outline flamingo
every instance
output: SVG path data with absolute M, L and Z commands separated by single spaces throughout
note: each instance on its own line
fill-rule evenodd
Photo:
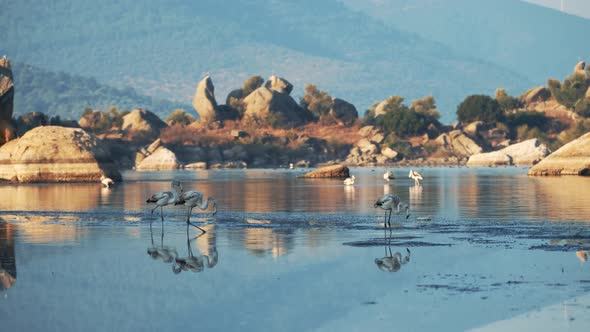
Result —
M 385 228 L 391 227 L 390 219 L 394 208 L 396 208 L 396 214 L 400 213 L 401 209 L 405 209 L 406 215 L 406 219 L 408 219 L 410 215 L 409 210 L 409 206 L 406 204 L 401 202 L 401 199 L 397 196 L 390 194 L 386 194 L 378 198 L 374 205 L 374 209 L 378 207 L 385 210 L 384 223 Z M 389 217 L 387 217 L 387 212 L 389 209 Z
M 212 202 L 214 210 L 212 214 L 215 215 L 217 211 L 217 204 L 215 199 L 211 197 L 207 197 L 207 200 L 203 204 L 203 194 L 198 191 L 188 191 L 186 192 L 182 192 L 180 197 L 175 203 L 175 205 L 184 205 L 188 207 L 187 218 L 187 228 L 189 224 L 201 230 L 203 234 L 206 233 L 206 230 L 190 222 L 190 216 L 194 207 L 198 207 L 200 210 L 204 210 L 208 209 L 210 201 Z
M 395 177 L 392 171 L 390 170 L 391 171 L 386 171 L 383 176 L 384 180 L 386 180 L 388 182 L 391 180 L 395 179 Z
M 344 180 L 344 185 L 354 185 L 355 177 L 353 174 L 352 176 Z
M 145 201 L 148 203 L 155 203 L 156 207 L 150 211 L 153 215 L 154 210 L 160 207 L 161 211 L 161 219 L 163 223 L 163 207 L 172 204 L 176 203 L 179 199 L 179 193 L 182 189 L 180 182 L 176 181 L 171 182 L 172 191 L 162 191 L 154 194 Z
M 410 170 L 408 177 L 414 179 L 415 183 L 416 186 L 420 186 L 420 184 L 419 180 L 423 180 L 423 177 L 417 172 L 413 170 Z
M 108 178 L 103 175 L 102 175 L 100 179 L 102 184 L 103 185 L 107 188 L 111 188 L 109 187 L 114 184 L 114 181 L 110 178 Z

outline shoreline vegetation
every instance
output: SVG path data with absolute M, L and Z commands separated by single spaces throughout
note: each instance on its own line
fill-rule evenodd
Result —
M 108 159 L 109 168 L 147 170 L 225 168 L 309 167 L 339 164 L 353 166 L 533 166 L 554 151 L 590 131 L 590 67 L 581 61 L 574 68 L 573 73 L 562 81 L 549 79 L 547 85 L 533 88 L 516 97 L 508 95 L 504 89 L 497 89 L 495 96 L 469 95 L 457 106 L 457 123 L 442 124 L 434 96 L 427 96 L 407 103 L 403 97 L 393 95 L 377 102 L 360 117 L 355 106 L 311 84 L 305 85 L 305 95 L 297 102 L 291 95 L 294 86 L 285 79 L 274 75 L 266 80 L 259 76 L 249 77 L 242 87 L 229 92 L 223 105 L 217 102 L 213 80 L 208 75 L 198 83 L 192 103 L 194 110 L 174 109 L 164 121 L 147 109 L 120 111 L 116 106 L 106 110 L 84 109 L 79 120 L 48 116 L 39 112 L 32 112 L 13 118 L 13 99 L 15 86 L 9 61 L 4 57 L 0 62 L 0 158 L 0 179 L 22 182 L 23 176 L 14 175 L 10 165 L 51 163 L 52 155 L 60 155 L 60 147 L 76 144 L 87 153 L 100 150 L 100 156 L 91 162 L 104 163 Z M 562 173 L 586 175 L 590 156 L 586 146 L 582 152 L 585 158 L 578 166 L 580 170 Z M 42 140 L 29 137 L 39 131 L 32 130 L 43 125 L 64 129 L 47 130 L 50 136 Z M 24 146 L 24 142 L 53 142 L 53 152 L 42 151 L 36 146 Z M 558 171 L 539 171 L 534 174 L 562 174 Z M 81 128 L 79 132 L 65 131 L 66 127 Z M 75 163 L 78 156 L 72 155 L 67 163 Z M 93 181 L 97 174 L 95 169 L 88 181 Z M 67 174 L 57 179 L 68 181 Z M 76 172 L 76 179 L 85 178 Z M 568 148 L 578 154 L 577 148 Z M 47 180 L 57 177 L 47 176 Z

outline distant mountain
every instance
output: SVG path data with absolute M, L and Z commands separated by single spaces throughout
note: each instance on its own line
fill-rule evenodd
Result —
M 389 26 L 418 34 L 422 37 L 445 44 L 461 55 L 470 56 L 501 65 L 508 68 L 532 81 L 536 85 L 545 84 L 548 77 L 560 78 L 569 74 L 576 63 L 581 59 L 590 60 L 590 45 L 588 41 L 590 29 L 590 20 L 517 0 L 340 0 L 352 9 L 360 11 L 380 20 Z M 514 91 L 515 95 L 523 91 Z
M 95 77 L 100 81 L 119 87 L 131 86 L 142 93 L 183 102 L 190 102 L 197 82 L 208 71 L 217 89 L 216 98 L 222 103 L 230 90 L 241 86 L 243 81 L 251 75 L 269 76 L 274 73 L 290 80 L 295 86 L 294 96 L 302 96 L 305 83 L 312 83 L 333 95 L 352 102 L 362 111 L 390 95 L 401 95 L 411 99 L 433 94 L 445 121 L 455 119 L 456 105 L 469 93 L 492 93 L 497 86 L 521 91 L 532 85 L 526 78 L 504 67 L 461 55 L 438 42 L 433 42 L 384 23 L 373 17 L 350 9 L 337 0 L 304 0 L 293 2 L 270 0 L 155 0 L 151 1 L 115 0 L 52 0 L 42 6 L 35 0 L 20 0 L 3 3 L 0 19 L 3 23 L 0 33 L 0 53 L 6 53 L 15 61 L 22 61 L 53 70 L 69 72 Z M 484 13 L 479 13 L 480 20 L 485 21 Z
M 14 110 L 14 117 L 33 111 L 42 112 L 50 116 L 58 115 L 63 119 L 79 120 L 85 108 L 104 110 L 114 105 L 121 110 L 130 110 L 134 108 L 145 108 L 153 111 L 164 119 L 173 109 L 178 108 L 193 109 L 190 105 L 161 100 L 139 94 L 132 88 L 119 89 L 100 84 L 95 79 L 72 75 L 61 72 L 51 72 L 29 65 L 17 62 L 12 64 L 15 85 Z

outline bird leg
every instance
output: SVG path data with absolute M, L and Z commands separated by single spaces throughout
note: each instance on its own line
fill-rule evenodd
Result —
M 387 210 L 385 210 L 384 213 L 384 227 L 386 230 L 387 226 Z
M 160 206 L 161 210 L 161 217 L 162 223 L 164 221 L 163 216 L 163 206 Z
M 390 222 L 392 214 L 392 210 L 388 210 L 390 211 L 388 221 L 388 225 L 391 230 L 391 224 Z
M 206 233 L 206 230 L 190 222 L 190 217 L 193 207 L 189 208 L 187 219 L 187 227 L 188 225 L 189 224 L 201 230 L 202 234 Z

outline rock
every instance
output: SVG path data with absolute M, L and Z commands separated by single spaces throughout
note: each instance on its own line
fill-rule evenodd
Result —
M 293 85 L 283 78 L 277 77 L 279 76 L 271 75 L 265 85 L 266 88 L 270 90 L 275 91 L 281 94 L 284 94 L 289 95 L 293 89 Z
M 161 139 L 159 138 L 152 142 L 146 149 L 146 155 L 148 155 L 154 153 L 158 148 L 162 146 Z
M 367 137 L 375 134 L 378 130 L 373 126 L 369 125 L 362 127 L 359 131 L 359 135 L 360 133 L 361 137 Z
M 193 163 L 187 164 L 183 167 L 186 169 L 206 169 L 207 167 L 207 163 L 205 162 L 197 162 Z
M 377 144 L 381 144 L 384 140 L 385 138 L 383 134 L 381 133 L 377 133 L 371 137 L 371 141 Z
M 382 149 L 381 154 L 387 157 L 388 158 L 393 160 L 394 159 L 398 156 L 398 153 L 390 148 L 388 147 L 384 147 L 386 148 Z
M 100 177 L 104 175 L 111 178 L 115 181 L 121 181 L 121 175 L 115 167 L 112 161 L 107 147 L 97 138 L 82 129 L 69 128 L 56 126 L 43 126 L 32 129 L 19 139 L 11 141 L 0 148 L 0 179 L 17 182 L 100 182 Z
M 467 163 L 468 166 L 487 166 L 510 165 L 516 165 L 520 166 L 533 165 L 537 163 L 549 154 L 549 151 L 546 145 L 541 143 L 538 139 L 532 139 L 511 145 L 501 150 L 473 155 L 469 159 Z
M 307 173 L 302 177 L 307 178 L 347 178 L 351 175 L 349 173 L 349 169 L 347 166 L 339 165 L 333 165 L 331 166 L 327 166 Z
M 232 148 L 224 150 L 222 153 L 225 160 L 243 160 L 248 159 L 248 154 L 244 147 L 241 145 L 234 145 Z
M 293 165 L 297 168 L 309 168 L 311 163 L 309 161 L 305 160 L 299 160 Z
M 470 138 L 464 134 L 461 130 L 454 130 L 446 134 L 442 134 L 434 140 L 434 143 L 439 145 L 443 147 L 444 149 L 458 157 L 467 157 L 472 155 L 477 154 L 482 152 L 482 148 L 478 145 Z
M 235 109 L 227 105 L 218 105 L 217 110 L 215 117 L 215 121 L 237 120 L 240 118 L 240 113 Z
M 386 162 L 389 158 L 386 156 L 382 154 L 380 154 L 376 156 L 375 157 L 376 162 L 381 164 Z
M 584 75 L 584 77 L 587 77 L 588 75 L 585 69 L 586 66 L 584 61 L 579 61 L 574 68 L 573 72 L 576 74 Z
M 519 98 L 527 104 L 529 104 L 535 102 L 540 102 L 548 100 L 551 96 L 551 92 L 546 88 L 543 86 L 539 86 L 528 91 Z
M 339 98 L 334 98 L 332 106 L 327 116 L 330 118 L 331 122 L 333 122 L 343 126 L 351 126 L 358 118 L 358 113 L 355 106 Z
M 232 99 L 236 99 L 239 100 L 243 98 L 243 90 L 240 88 L 238 89 L 233 90 L 227 95 L 226 100 L 226 105 L 231 105 L 231 103 Z
M 587 133 L 557 150 L 531 168 L 528 173 L 530 175 L 579 175 L 590 176 L 590 133 Z
M 12 69 L 8 60 L 4 55 L 0 60 L 0 146 L 17 137 L 15 128 L 12 123 L 14 92 L 14 86 Z
M 140 164 L 136 166 L 136 170 L 170 170 L 177 169 L 181 166 L 176 156 L 173 152 L 168 149 L 164 147 L 159 147 L 156 151 L 142 160 Z
M 216 119 L 216 115 L 218 106 L 214 94 L 214 86 L 209 76 L 207 74 L 198 84 L 196 90 L 195 95 L 193 99 L 192 104 L 195 110 L 199 115 L 201 121 L 205 123 L 211 123 Z
M 590 100 L 590 86 L 589 86 L 585 94 L 585 99 L 586 99 Z
M 123 117 L 123 123 L 121 129 L 129 133 L 141 134 L 141 138 L 153 140 L 160 136 L 160 130 L 168 126 L 167 124 L 158 117 L 158 116 L 151 112 L 143 109 L 134 109 Z
M 234 138 L 238 138 L 247 137 L 248 135 L 249 134 L 245 131 L 237 130 L 233 129 L 235 130 L 231 130 L 230 135 Z
M 84 129 L 91 131 L 98 128 L 98 126 L 106 122 L 107 120 L 107 116 L 105 112 L 99 111 L 92 111 L 88 113 L 85 112 L 78 122 L 79 126 Z M 108 129 L 110 128 L 105 128 Z
M 483 126 L 483 121 L 477 121 L 473 122 L 464 127 L 464 132 L 471 137 L 476 137 L 478 133 L 481 129 Z
M 244 100 L 246 107 L 244 115 L 244 119 L 262 125 L 271 125 L 274 127 L 295 127 L 309 122 L 314 117 L 310 112 L 301 108 L 293 98 L 286 94 L 279 93 L 264 87 L 260 87 L 248 95 Z

